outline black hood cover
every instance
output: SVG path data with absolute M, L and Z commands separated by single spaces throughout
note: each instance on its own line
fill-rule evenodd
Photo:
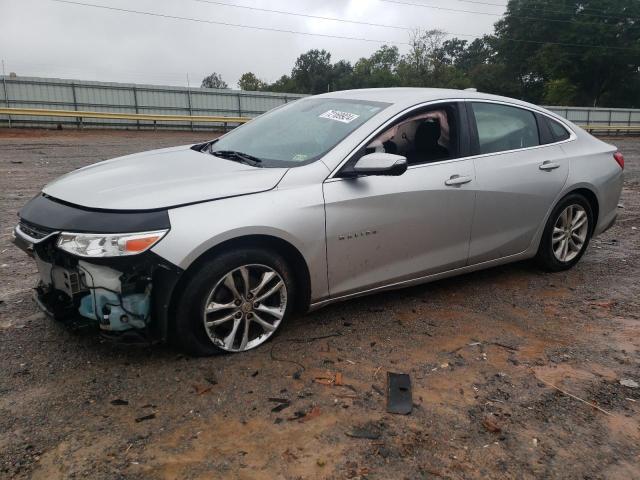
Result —
M 19 212 L 20 219 L 36 226 L 44 227 L 51 230 L 87 233 L 128 233 L 161 230 L 171 228 L 167 209 L 150 211 L 114 211 L 90 209 L 69 204 L 41 194 L 28 202 Z

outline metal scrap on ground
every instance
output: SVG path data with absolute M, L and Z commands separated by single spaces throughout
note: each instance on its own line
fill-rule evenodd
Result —
M 402 374 L 387 372 L 387 412 L 406 415 L 411 413 L 413 407 L 410 376 L 407 374 Z

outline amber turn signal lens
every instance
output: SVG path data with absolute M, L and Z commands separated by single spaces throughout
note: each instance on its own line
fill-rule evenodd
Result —
M 154 236 L 152 237 L 147 237 L 127 240 L 125 244 L 125 250 L 129 252 L 141 252 L 145 250 L 155 243 L 160 237 L 158 236 Z

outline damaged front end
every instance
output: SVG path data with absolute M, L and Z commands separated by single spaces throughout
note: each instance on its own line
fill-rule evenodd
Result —
M 20 222 L 14 231 L 14 243 L 34 258 L 40 277 L 34 298 L 42 310 L 56 319 L 77 321 L 83 319 L 113 336 L 132 338 L 132 334 L 146 340 L 165 340 L 167 331 L 169 300 L 182 271 L 149 250 L 168 232 L 168 216 L 153 214 L 151 219 L 140 212 L 96 212 L 65 204 L 44 196 L 33 198 L 20 213 Z M 116 228 L 128 233 L 113 233 Z M 149 226 L 156 227 L 149 232 Z

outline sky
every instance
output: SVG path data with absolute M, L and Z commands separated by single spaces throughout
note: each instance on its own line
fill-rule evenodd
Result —
M 381 0 L 222 0 L 213 3 L 209 0 L 72 0 L 81 3 L 203 20 L 199 22 L 110 10 L 48 0 L 0 0 L 0 60 L 4 61 L 4 73 L 14 72 L 18 75 L 165 85 L 199 86 L 202 78 L 215 70 L 234 89 L 241 74 L 250 71 L 269 83 L 290 72 L 296 58 L 312 48 L 325 49 L 331 53 L 333 62 L 344 59 L 354 62 L 361 57 L 368 56 L 385 43 L 397 45 L 401 53 L 407 52 L 410 29 L 439 29 L 469 40 L 493 31 L 493 25 L 504 11 L 504 7 L 484 4 L 506 4 L 507 0 L 480 0 L 480 4 L 467 0 L 395 0 L 399 3 Z M 387 25 L 382 27 L 238 8 L 237 5 L 354 21 Z M 232 24 L 371 40 L 375 41 L 355 40 L 269 31 L 220 24 Z M 442 8 L 480 12 L 470 13 L 447 11 Z M 426 9 L 415 4 L 437 7 Z

